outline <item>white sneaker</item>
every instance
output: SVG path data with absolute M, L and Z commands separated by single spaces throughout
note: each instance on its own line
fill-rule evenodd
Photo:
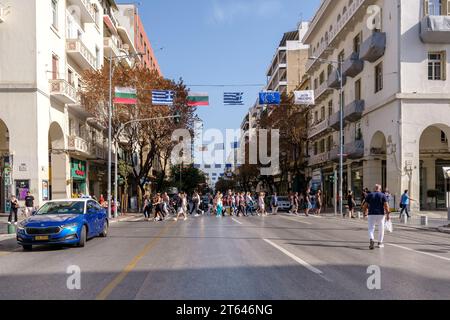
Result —
M 174 218 L 174 221 L 178 221 L 178 218 Z
M 8 223 L 8 225 L 11 225 L 12 224 L 9 220 Z
M 14 225 L 17 226 L 18 222 L 15 222 Z
M 382 243 L 379 243 L 378 246 L 379 248 L 383 248 L 386 246 Z
M 185 219 L 184 217 L 184 221 L 187 221 L 188 220 L 187 216 Z

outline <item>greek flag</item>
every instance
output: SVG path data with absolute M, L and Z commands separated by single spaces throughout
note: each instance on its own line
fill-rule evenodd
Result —
M 243 92 L 228 92 L 224 93 L 224 105 L 230 106 L 235 105 L 244 105 L 243 98 Z
M 173 105 L 174 101 L 174 91 L 170 91 L 154 90 L 156 91 L 152 91 L 152 104 L 155 105 L 165 105 L 169 106 Z

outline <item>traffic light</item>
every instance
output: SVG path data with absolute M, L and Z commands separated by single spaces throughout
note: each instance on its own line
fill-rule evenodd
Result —
M 178 110 L 177 109 L 174 113 L 174 122 L 175 124 L 179 124 L 181 120 L 181 112 Z

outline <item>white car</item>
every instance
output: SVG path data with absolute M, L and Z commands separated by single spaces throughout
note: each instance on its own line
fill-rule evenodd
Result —
M 281 196 L 279 197 L 278 198 L 278 210 L 281 211 L 289 211 L 291 206 L 290 204 L 289 197 L 285 197 Z

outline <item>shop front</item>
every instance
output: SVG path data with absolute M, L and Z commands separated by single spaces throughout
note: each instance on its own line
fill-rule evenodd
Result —
M 70 163 L 71 169 L 71 176 L 72 188 L 71 193 L 73 198 L 78 198 L 82 195 L 87 195 L 87 185 L 86 181 L 87 181 L 86 161 L 75 159 L 72 158 Z

